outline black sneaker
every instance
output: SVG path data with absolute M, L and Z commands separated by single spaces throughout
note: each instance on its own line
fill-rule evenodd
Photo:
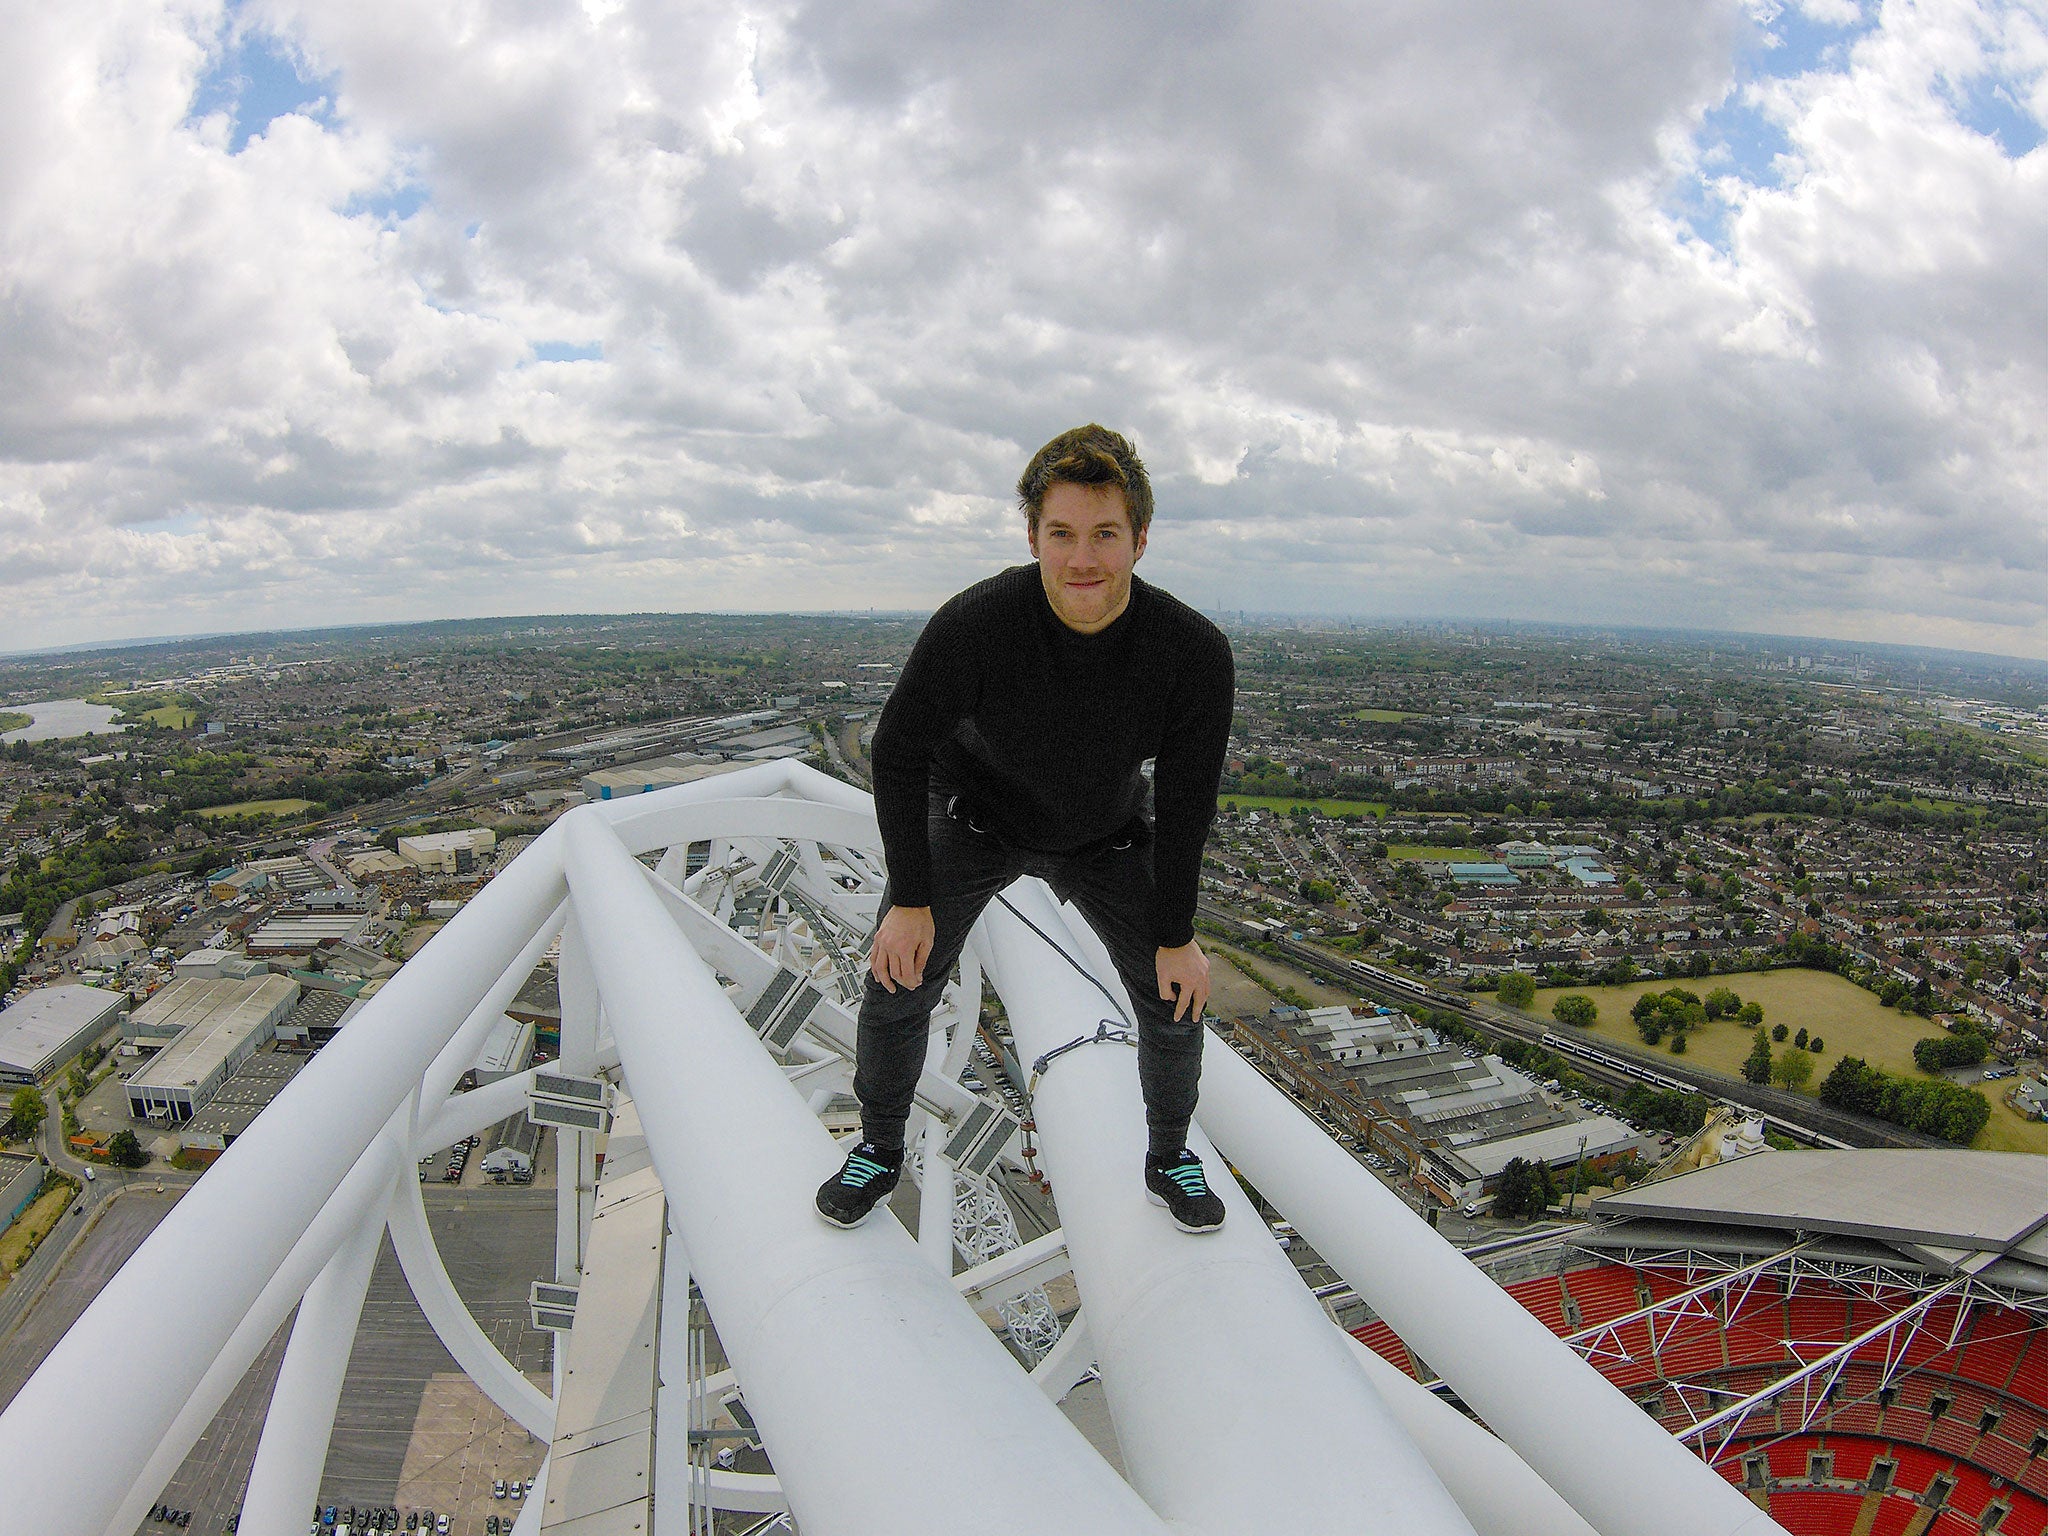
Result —
M 824 1221 L 841 1228 L 859 1227 L 897 1186 L 901 1173 L 902 1150 L 885 1151 L 866 1141 L 853 1147 L 839 1173 L 819 1187 L 815 1207 Z
M 1223 1200 L 1209 1189 L 1201 1159 L 1191 1149 L 1183 1148 L 1164 1160 L 1148 1156 L 1145 1168 L 1145 1181 L 1150 1202 L 1167 1209 L 1176 1226 L 1188 1233 L 1206 1233 L 1218 1229 L 1226 1218 Z

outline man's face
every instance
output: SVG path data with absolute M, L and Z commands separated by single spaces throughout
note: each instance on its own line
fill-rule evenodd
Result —
M 1122 491 L 1113 486 L 1087 486 L 1058 481 L 1046 492 L 1038 525 L 1029 540 L 1050 606 L 1065 625 L 1079 633 L 1094 634 L 1114 623 L 1129 603 L 1133 568 L 1146 547 L 1145 535 L 1133 536 Z

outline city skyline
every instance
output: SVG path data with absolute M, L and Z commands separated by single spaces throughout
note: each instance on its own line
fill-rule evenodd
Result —
M 1433 7 L 1014 9 L 997 18 L 913 6 L 859 19 L 808 6 L 348 7 L 250 0 L 23 18 L 0 225 L 10 385 L 0 409 L 0 651 L 188 634 L 562 611 L 925 609 L 1026 552 L 1007 486 L 1039 440 L 1090 417 L 1131 432 L 1153 468 L 1162 511 L 1143 574 L 1201 607 L 1395 620 L 1548 621 L 1897 643 L 2048 658 L 2044 338 L 2040 284 L 2048 36 L 2038 4 L 1699 3 L 1456 16 Z

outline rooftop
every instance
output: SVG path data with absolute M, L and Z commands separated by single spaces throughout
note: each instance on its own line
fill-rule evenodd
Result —
M 204 1082 L 244 1039 L 291 1005 L 299 997 L 299 983 L 287 977 L 267 976 L 244 981 L 189 978 L 175 981 L 136 1012 L 137 1022 L 159 1028 L 176 1027 L 184 1031 L 130 1079 L 131 1090 L 149 1086 L 178 1087 Z
M 1591 1206 L 1595 1238 L 1637 1243 L 1689 1229 L 1716 1231 L 1744 1248 L 1814 1239 L 1864 1255 L 1875 1245 L 1900 1262 L 1945 1272 L 1969 1270 L 1991 1282 L 2048 1294 L 2048 1160 L 2033 1154 L 1910 1149 L 1762 1152 L 1602 1197 Z
M 35 989 L 0 1013 L 0 1067 L 37 1072 L 80 1031 L 96 1021 L 108 1021 L 128 1004 L 124 993 L 82 985 L 63 985 Z

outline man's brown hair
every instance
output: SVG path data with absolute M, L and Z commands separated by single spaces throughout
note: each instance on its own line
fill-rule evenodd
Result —
M 1118 433 L 1093 423 L 1058 434 L 1034 455 L 1017 484 L 1017 496 L 1031 532 L 1036 534 L 1047 492 L 1056 483 L 1112 487 L 1122 492 L 1133 537 L 1144 534 L 1153 514 L 1153 496 L 1145 467 L 1129 441 Z

